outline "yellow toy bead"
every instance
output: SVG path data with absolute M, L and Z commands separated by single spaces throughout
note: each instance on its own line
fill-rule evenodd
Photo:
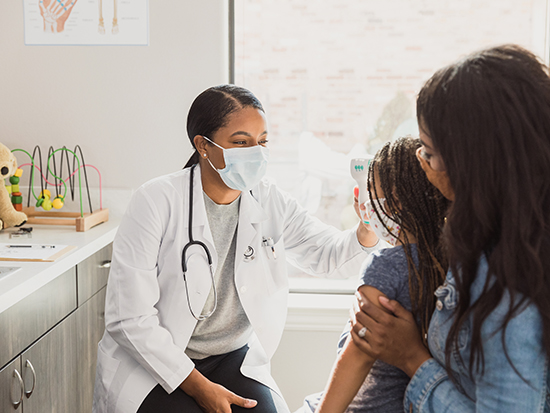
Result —
M 53 208 L 58 209 L 62 208 L 64 204 L 63 201 L 62 197 L 57 197 L 53 200 L 52 204 Z
M 12 187 L 12 192 L 20 192 L 19 185 L 20 184 L 13 184 Z
M 45 197 L 44 200 L 41 205 L 44 210 L 48 211 L 52 209 L 52 202 L 50 198 L 49 197 Z
M 45 189 L 46 190 L 41 191 L 39 197 L 39 198 L 42 197 L 47 198 L 45 197 L 51 198 L 51 192 L 49 190 Z
M 19 177 L 21 177 L 23 173 L 23 170 L 19 168 L 18 167 L 14 175 L 14 176 Z

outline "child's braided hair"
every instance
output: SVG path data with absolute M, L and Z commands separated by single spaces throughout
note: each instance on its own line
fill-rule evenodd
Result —
M 440 239 L 449 203 L 428 180 L 415 155 L 416 151 L 421 145 L 420 140 L 412 137 L 403 137 L 384 145 L 378 152 L 369 167 L 369 178 L 368 189 L 370 199 L 378 199 L 376 179 L 379 179 L 379 186 L 383 192 L 386 202 L 383 210 L 377 202 L 373 202 L 373 209 L 383 224 L 382 215 L 390 217 L 401 226 L 400 234 L 393 233 L 386 227 L 387 231 L 402 242 L 407 259 L 409 272 L 409 290 L 413 313 L 421 328 L 423 339 L 426 343 L 426 335 L 436 300 L 433 292 L 444 282 L 447 263 Z M 418 267 L 413 259 L 408 234 L 416 239 L 418 258 Z

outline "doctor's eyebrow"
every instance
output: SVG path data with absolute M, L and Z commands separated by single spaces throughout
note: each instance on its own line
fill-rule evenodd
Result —
M 243 131 L 238 131 L 229 136 L 232 137 L 238 135 L 243 135 L 249 137 L 253 137 L 252 135 L 247 132 Z M 265 131 L 261 133 L 260 136 L 266 135 L 269 132 Z

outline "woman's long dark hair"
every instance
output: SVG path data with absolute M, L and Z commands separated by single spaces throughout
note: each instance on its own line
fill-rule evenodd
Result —
M 195 150 L 185 166 L 185 168 L 198 163 L 199 156 L 194 144 L 194 136 L 201 135 L 213 139 L 213 134 L 228 123 L 229 117 L 231 114 L 245 107 L 252 107 L 265 112 L 260 102 L 253 93 L 246 89 L 235 85 L 224 84 L 212 87 L 206 90 L 196 97 L 190 108 L 187 119 L 187 131 L 189 139 Z
M 446 365 L 450 366 L 451 349 L 458 345 L 459 330 L 472 317 L 470 371 L 484 371 L 483 344 L 481 334 L 482 324 L 500 303 L 506 292 L 511 302 L 501 326 L 503 346 L 507 324 L 528 304 L 536 305 L 542 318 L 544 347 L 550 356 L 550 83 L 547 68 L 530 52 L 518 46 L 505 45 L 481 51 L 438 71 L 425 85 L 418 96 L 417 113 L 420 125 L 432 140 L 435 149 L 443 159 L 455 196 L 444 231 L 444 238 L 451 268 L 456 275 L 458 303 L 446 345 Z M 489 273 L 480 298 L 471 304 L 470 288 L 476 278 L 479 261 L 484 256 L 488 259 Z
M 434 292 L 444 281 L 447 265 L 445 254 L 441 247 L 440 237 L 448 206 L 448 202 L 428 180 L 415 155 L 416 151 L 421 145 L 420 140 L 409 137 L 385 144 L 378 152 L 369 167 L 369 195 L 372 200 L 380 197 L 376 190 L 378 174 L 380 187 L 386 199 L 384 209 L 380 211 L 373 202 L 375 212 L 383 223 L 382 215 L 386 215 L 398 222 L 400 226 L 417 239 L 418 267 L 414 262 L 409 240 L 406 233 L 402 231 L 400 236 L 407 259 L 409 274 L 409 290 L 413 313 L 420 324 L 423 339 L 425 338 L 435 306 Z

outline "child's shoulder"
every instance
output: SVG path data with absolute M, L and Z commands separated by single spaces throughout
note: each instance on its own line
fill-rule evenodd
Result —
M 391 277 L 408 277 L 408 266 L 406 253 L 404 247 L 399 245 L 394 247 L 382 249 L 372 253 L 369 256 L 363 264 L 362 273 L 362 278 L 373 276 L 379 277 L 383 275 Z M 413 257 L 416 253 L 416 245 L 411 243 L 411 250 Z
M 397 246 L 380 250 L 373 253 L 365 260 L 361 273 L 360 285 L 367 285 L 375 288 L 384 294 L 390 299 L 398 300 L 404 307 L 410 310 L 410 302 L 408 286 L 409 273 L 406 252 L 404 246 Z M 416 245 L 411 244 L 411 251 L 414 258 L 416 254 Z

